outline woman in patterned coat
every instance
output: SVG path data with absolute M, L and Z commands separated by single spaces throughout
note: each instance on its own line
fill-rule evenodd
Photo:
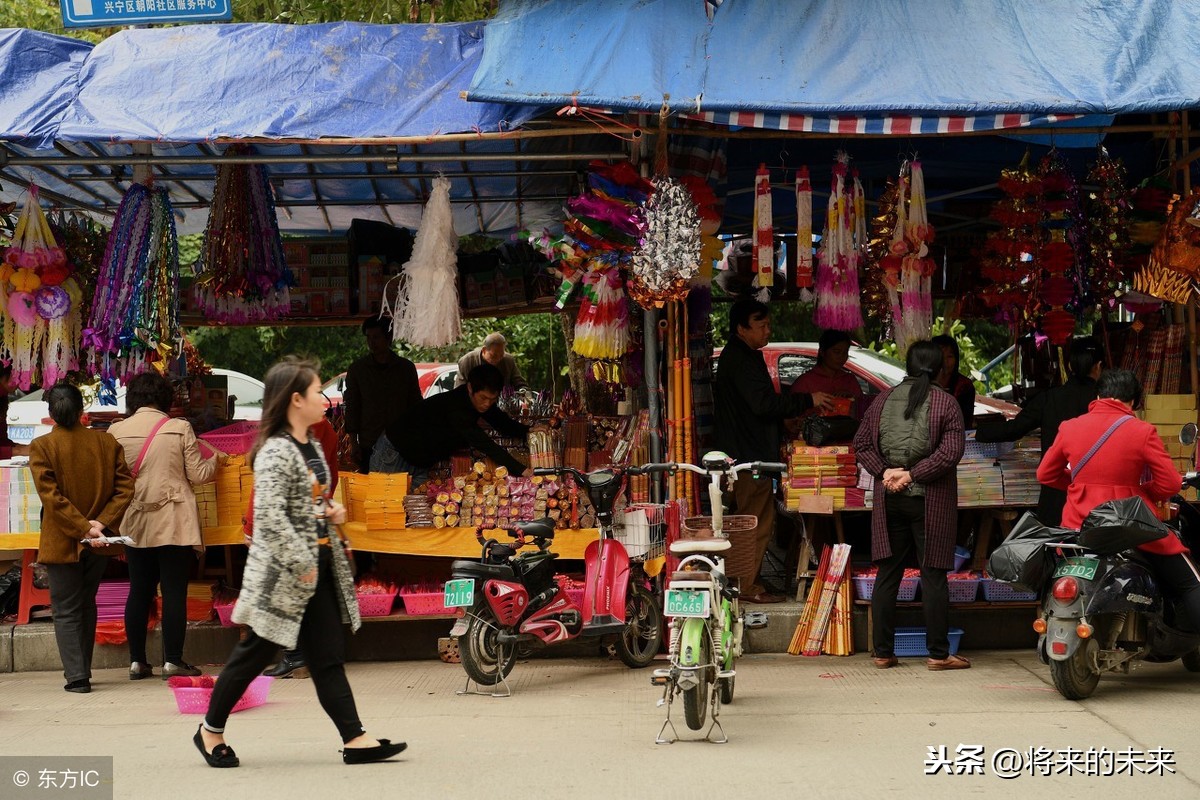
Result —
M 267 371 L 259 439 L 250 456 L 255 475 L 254 532 L 233 621 L 250 626 L 249 634 L 234 649 L 215 686 L 205 719 L 193 740 L 211 767 L 237 767 L 240 760 L 224 741 L 224 727 L 231 710 L 254 678 L 272 661 L 280 648 L 302 646 L 321 706 L 336 725 L 344 743 L 343 759 L 348 765 L 388 759 L 405 749 L 406 743 L 368 737 L 359 718 L 344 668 L 344 622 L 356 631 L 361 625 L 348 558 L 334 526 L 345 521 L 345 507 L 329 498 L 330 472 L 309 428 L 323 418 L 325 402 L 315 364 L 290 357 Z
M 962 456 L 965 442 L 963 419 L 955 399 L 933 383 L 942 368 L 942 351 L 935 343 L 924 341 L 912 344 L 906 356 L 906 380 L 879 395 L 872 404 L 854 440 L 858 463 L 876 479 L 872 517 L 872 559 L 879 566 L 872 597 L 874 664 L 883 670 L 898 664 L 894 651 L 896 600 L 906 561 L 914 552 L 921 571 L 921 583 L 930 671 L 970 668 L 967 659 L 949 653 L 949 604 L 947 574 L 953 566 L 957 521 L 957 465 Z

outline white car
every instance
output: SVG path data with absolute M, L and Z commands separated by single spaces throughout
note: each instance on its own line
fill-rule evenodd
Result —
M 9 437 L 14 443 L 27 445 L 34 438 L 48 432 L 53 427 L 49 418 L 48 405 L 43 398 L 43 390 L 37 390 L 9 403 L 7 416 Z M 261 418 L 264 387 L 262 381 L 242 373 L 224 369 L 212 369 L 214 375 L 225 376 L 228 380 L 228 391 L 235 399 L 235 415 L 237 419 L 256 420 Z M 117 405 L 101 405 L 98 400 L 85 408 L 85 413 L 125 413 L 125 386 L 118 385 L 116 391 Z

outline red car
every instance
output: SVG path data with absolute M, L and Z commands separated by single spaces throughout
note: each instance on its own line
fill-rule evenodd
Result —
M 906 376 L 905 368 L 896 360 L 859 346 L 851 346 L 846 367 L 857 379 L 865 395 L 871 397 L 892 386 L 899 384 Z M 816 365 L 818 346 L 815 342 L 769 343 L 762 351 L 773 382 L 777 390 L 787 392 L 798 377 Z M 975 416 L 999 413 L 1008 418 L 1014 417 L 1020 410 L 1018 406 L 1008 402 L 984 396 L 977 396 L 975 406 Z M 714 353 L 714 376 L 716 371 L 716 361 L 721 351 L 719 347 Z

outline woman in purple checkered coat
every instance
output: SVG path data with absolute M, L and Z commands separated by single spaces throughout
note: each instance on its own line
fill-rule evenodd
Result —
M 955 399 L 933 383 L 942 368 L 942 349 L 928 340 L 914 343 L 907 352 L 907 379 L 881 394 L 871 406 L 854 440 L 858 463 L 876 479 L 872 520 L 872 560 L 879 566 L 872 598 L 874 665 L 882 670 L 898 664 L 894 651 L 896 600 L 905 565 L 915 553 L 920 572 L 930 670 L 969 669 L 969 660 L 949 653 L 949 605 L 947 573 L 952 569 L 957 527 L 957 493 L 956 468 L 964 449 L 964 422 Z

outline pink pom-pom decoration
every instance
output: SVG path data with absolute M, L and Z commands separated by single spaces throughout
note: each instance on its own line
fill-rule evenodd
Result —
M 33 326 L 37 320 L 37 314 L 34 296 L 29 292 L 15 291 L 9 294 L 8 310 L 11 317 L 18 325 Z

